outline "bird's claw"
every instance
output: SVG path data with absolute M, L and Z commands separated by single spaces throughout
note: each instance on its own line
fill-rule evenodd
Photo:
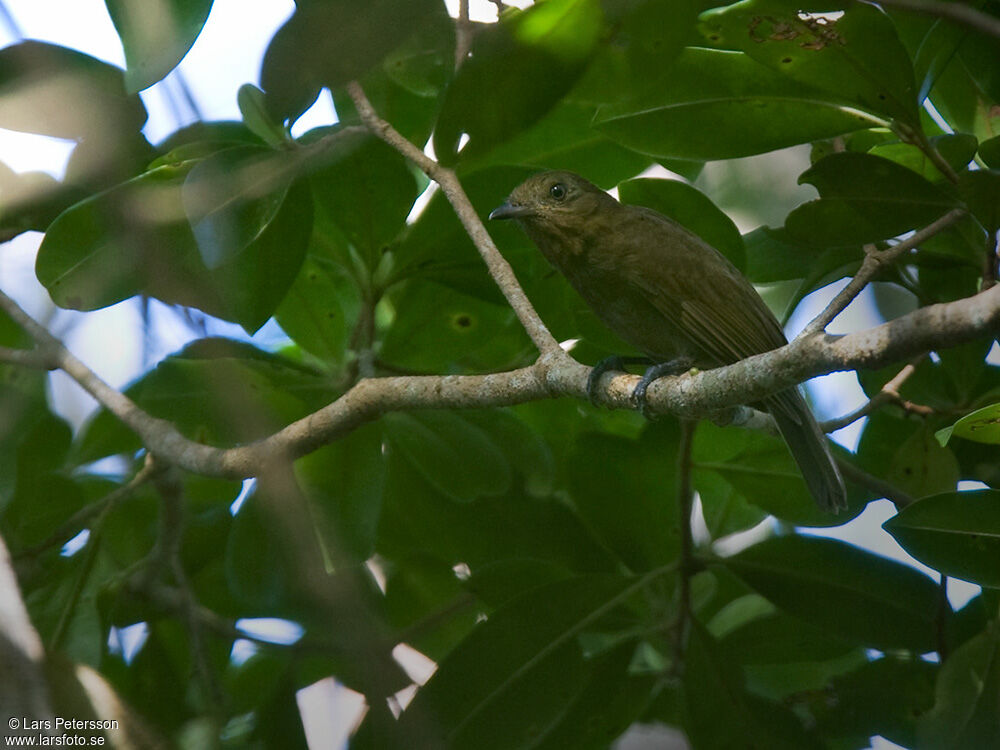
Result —
M 599 405 L 597 397 L 600 379 L 608 372 L 616 371 L 625 372 L 626 364 L 649 364 L 651 360 L 646 357 L 625 357 L 618 355 L 612 355 L 601 360 L 593 367 L 588 377 L 586 389 L 588 400 L 595 406 Z
M 652 421 L 656 416 L 651 410 L 648 404 L 647 393 L 649 387 L 656 380 L 662 377 L 680 374 L 690 369 L 693 363 L 689 358 L 677 358 L 669 361 L 655 364 L 648 368 L 631 394 L 631 400 L 645 418 Z

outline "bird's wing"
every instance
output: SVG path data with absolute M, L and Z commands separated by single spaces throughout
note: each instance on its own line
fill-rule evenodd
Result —
M 787 341 L 778 321 L 751 285 L 725 257 L 694 234 L 656 213 L 645 209 L 636 213 L 636 220 L 641 222 L 645 231 L 630 236 L 662 236 L 662 242 L 654 242 L 637 252 L 656 253 L 654 262 L 642 263 L 643 273 L 634 275 L 631 280 L 645 299 L 675 326 L 699 350 L 710 360 L 719 365 L 727 364 L 783 346 Z M 780 393 L 767 400 L 791 415 L 797 411 L 794 405 Z

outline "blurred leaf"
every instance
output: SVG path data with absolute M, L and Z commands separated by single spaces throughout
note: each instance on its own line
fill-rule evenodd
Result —
M 694 748 L 698 750 L 727 747 L 763 747 L 786 750 L 813 748 L 819 746 L 802 728 L 795 716 L 786 709 L 752 696 L 745 692 L 743 675 L 718 647 L 717 643 L 699 623 L 693 622 L 685 653 L 684 687 L 683 700 L 684 716 L 683 727 Z
M 680 541 L 677 513 L 677 480 L 674 462 L 667 458 L 678 453 L 678 435 L 676 425 L 650 428 L 639 441 L 595 433 L 581 435 L 565 467 L 571 499 L 582 519 L 599 539 L 634 572 L 642 572 L 667 563 L 676 556 Z M 613 498 L 626 498 L 626 502 L 614 502 Z
M 782 439 L 764 434 L 719 427 L 706 422 L 700 424 L 695 435 L 693 482 L 707 508 L 717 507 L 716 495 L 710 489 L 721 487 L 710 478 L 705 484 L 702 479 L 714 475 L 720 477 L 747 501 L 782 519 L 798 525 L 813 526 L 839 525 L 845 522 L 844 515 L 834 516 L 820 510 L 812 498 L 797 466 Z M 852 501 L 851 505 L 854 515 L 861 510 L 860 506 Z
M 556 726 L 584 689 L 593 666 L 584 661 L 576 637 L 624 604 L 636 587 L 634 582 L 620 577 L 585 577 L 563 580 L 527 593 L 503 606 L 448 655 L 405 712 L 399 724 L 399 733 L 412 741 L 432 728 L 451 748 L 507 748 L 537 738 Z M 432 721 L 424 724 L 424 717 L 432 717 Z
M 718 635 L 720 648 L 729 655 L 734 662 L 746 665 L 822 661 L 842 656 L 854 648 L 852 643 L 828 632 L 821 628 L 779 611 L 775 611 L 772 604 L 765 602 L 771 609 L 770 613 L 755 617 L 728 632 Z M 731 605 L 715 616 L 708 626 L 714 634 L 716 623 L 728 613 Z M 756 594 L 736 600 L 733 606 L 749 598 L 759 598 Z
M 343 267 L 324 255 L 308 253 L 297 276 L 275 313 L 275 317 L 284 332 L 305 350 L 324 361 L 335 366 L 344 364 L 351 336 L 357 323 L 361 308 L 360 292 L 354 280 Z M 314 233 L 309 250 L 316 249 L 321 240 Z
M 486 167 L 505 165 L 534 167 L 540 169 L 563 169 L 581 174 L 594 183 L 606 187 L 614 186 L 622 179 L 636 174 L 650 164 L 651 160 L 619 145 L 591 127 L 595 107 L 562 101 L 530 128 L 491 149 L 480 159 L 473 158 L 462 164 L 462 172 L 472 173 Z
M 993 444 L 1000 444 L 1000 404 L 992 404 L 964 416 L 952 425 L 937 431 L 934 435 L 942 446 L 946 446 L 953 435 L 982 443 Z
M 4 104 L 0 114 L 0 127 L 66 139 L 100 138 L 123 131 L 138 131 L 146 121 L 147 113 L 138 95 L 125 93 L 122 70 L 78 51 L 40 41 L 28 40 L 0 49 L 0 91 Z
M 880 649 L 904 648 L 921 653 L 934 650 L 938 593 L 936 583 L 910 567 L 872 554 L 840 541 L 797 535 L 768 539 L 720 562 L 782 610 L 852 641 Z
M 394 412 L 383 416 L 388 440 L 438 489 L 456 500 L 470 501 L 481 495 L 498 495 L 506 492 L 511 482 L 510 465 L 496 444 L 484 430 L 466 420 L 459 413 L 446 411 L 419 411 L 410 413 Z
M 989 168 L 1000 169 L 1000 135 L 979 142 L 978 149 L 979 155 Z
M 538 433 L 517 417 L 513 410 L 499 409 L 466 410 L 461 413 L 464 418 L 484 431 L 502 452 L 513 469 L 523 477 L 525 490 L 531 495 L 542 496 L 551 493 L 555 479 L 555 468 L 551 449 Z
M 884 657 L 872 661 L 849 673 L 831 679 L 829 694 L 816 697 L 811 706 L 823 731 L 834 737 L 843 737 L 880 735 L 905 747 L 916 747 L 916 725 L 919 717 L 931 708 L 934 698 L 934 681 L 939 669 L 938 665 L 917 659 L 907 659 Z
M 358 562 L 368 559 L 372 554 L 376 529 L 381 509 L 385 473 L 382 431 L 378 425 L 364 425 L 341 439 L 322 447 L 295 462 L 296 477 L 309 502 L 317 532 L 328 558 L 338 567 L 345 561 Z
M 874 146 L 867 153 L 893 161 L 912 170 L 931 182 L 943 179 L 941 172 L 923 150 L 912 144 L 899 142 L 890 142 Z M 963 171 L 976 154 L 977 144 L 975 137 L 967 134 L 950 134 L 941 136 L 936 136 L 929 139 L 930 148 L 935 148 L 956 173 Z
M 394 366 L 422 371 L 446 371 L 458 365 L 478 371 L 505 369 L 517 363 L 531 343 L 510 307 L 494 304 L 447 288 L 436 283 L 412 280 L 396 299 L 397 317 L 384 338 L 379 358 Z
M 264 92 L 252 84 L 245 84 L 238 90 L 237 101 L 243 121 L 248 129 L 268 145 L 276 147 L 285 143 L 288 138 L 287 132 L 280 124 L 275 122 L 267 110 Z
M 986 586 L 1000 587 L 1000 508 L 1000 491 L 983 490 L 947 493 L 924 498 L 904 508 L 882 525 L 914 557 L 944 574 Z
M 959 192 L 972 213 L 992 235 L 1000 229 L 1000 169 L 980 169 L 960 175 Z
M 324 156 L 325 166 L 310 177 L 316 199 L 317 211 L 339 228 L 345 237 L 356 249 L 370 271 L 374 270 L 387 246 L 405 226 L 405 221 L 419 192 L 415 178 L 398 152 L 374 136 L 363 134 L 355 137 L 338 136 Z
M 796 279 L 815 279 L 819 283 L 839 273 L 839 269 L 854 269 L 845 271 L 840 275 L 850 275 L 859 267 L 862 256 L 860 247 L 829 248 L 817 253 L 817 248 L 797 241 L 783 228 L 760 227 L 742 236 L 747 258 L 746 275 L 751 282 L 759 284 Z M 800 298 L 815 288 L 815 284 L 803 284 L 798 295 Z
M 757 61 L 794 80 L 833 95 L 837 100 L 892 120 L 901 120 L 919 129 L 916 90 L 911 62 L 888 17 L 878 9 L 869 6 L 849 5 L 840 17 L 819 16 L 800 11 L 800 6 L 779 0 L 745 0 L 724 8 L 702 14 L 703 31 L 710 43 L 739 49 Z
M 434 136 L 434 152 L 444 164 L 455 164 L 459 155 L 459 141 L 464 132 L 470 140 L 462 149 L 462 158 L 470 158 L 515 135 L 543 117 L 573 85 L 595 51 L 604 30 L 603 14 L 599 0 L 549 0 L 521 12 L 503 14 L 499 23 L 485 27 L 474 39 L 470 57 L 465 61 L 445 94 Z
M 167 75 L 183 58 L 201 32 L 212 6 L 212 0 L 104 0 L 122 43 L 127 63 L 125 78 L 126 89 L 131 93 L 146 89 Z
M 680 56 L 660 85 L 643 92 L 623 103 L 605 106 L 598 111 L 595 122 L 597 128 L 629 148 L 658 157 L 707 160 L 742 157 L 848 132 L 874 124 L 871 118 L 767 69 L 744 54 L 688 47 Z
M 951 655 L 941 668 L 935 691 L 936 697 L 933 709 L 919 720 L 917 738 L 919 747 L 953 749 L 996 746 L 1000 741 L 1000 714 L 996 709 L 1000 694 L 1000 637 L 994 622 L 983 632 L 965 643 Z
M 807 203 L 794 210 L 786 220 L 786 229 L 796 239 L 822 245 L 857 244 L 889 238 L 931 222 L 950 209 L 958 205 L 955 199 L 910 170 L 886 159 L 866 154 L 845 152 L 832 154 L 818 162 L 800 176 L 799 182 L 815 185 L 822 198 Z
M 930 430 L 925 427 L 916 431 L 896 449 L 889 467 L 883 467 L 887 480 L 904 491 L 918 497 L 953 491 L 960 477 L 957 461 L 951 451 L 937 442 Z
M 264 55 L 260 77 L 262 87 L 266 93 L 271 112 L 281 120 L 296 120 L 313 102 L 323 86 L 339 86 L 362 76 L 422 25 L 440 5 L 433 0 L 338 0 L 338 2 L 299 2 L 292 16 L 273 36 Z
M 732 220 L 712 203 L 710 199 L 697 189 L 681 181 L 645 178 L 638 178 L 619 184 L 619 196 L 623 203 L 645 206 L 669 217 L 699 236 L 707 243 L 721 252 L 742 272 L 746 266 L 746 258 L 741 235 Z

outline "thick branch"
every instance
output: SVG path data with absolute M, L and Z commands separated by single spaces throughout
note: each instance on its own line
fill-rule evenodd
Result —
M 557 353 L 562 354 L 562 350 L 536 312 L 521 287 L 510 265 L 497 248 L 471 203 L 455 173 L 429 157 L 415 145 L 406 139 L 387 122 L 379 118 L 358 82 L 351 82 L 347 88 L 362 120 L 376 135 L 413 162 L 440 186 L 485 262 L 488 270 L 539 351 L 544 354 Z

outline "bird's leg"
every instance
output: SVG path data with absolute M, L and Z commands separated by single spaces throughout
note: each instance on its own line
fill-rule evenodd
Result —
M 637 385 L 632 394 L 631 398 L 638 408 L 641 414 L 648 419 L 652 420 L 654 416 L 649 410 L 647 402 L 647 390 L 654 381 L 664 376 L 677 375 L 687 371 L 693 366 L 694 362 L 690 357 L 678 357 L 669 361 L 655 364 L 648 368 Z
M 593 367 L 588 377 L 586 390 L 589 401 L 595 406 L 599 405 L 596 396 L 600 379 L 606 372 L 617 371 L 625 372 L 625 366 L 629 364 L 652 364 L 652 360 L 648 357 L 642 356 L 626 356 L 612 355 L 601 360 Z

